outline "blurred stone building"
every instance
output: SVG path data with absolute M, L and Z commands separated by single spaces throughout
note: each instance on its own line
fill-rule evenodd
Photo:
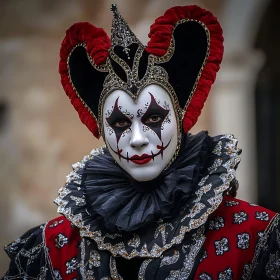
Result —
M 1 183 L 0 208 L 0 218 L 1 226 L 0 243 L 1 247 L 23 233 L 27 229 L 56 216 L 56 207 L 52 202 L 56 196 L 58 190 L 64 183 L 65 177 L 71 170 L 71 164 L 79 160 L 92 149 L 100 145 L 103 140 L 96 140 L 80 121 L 62 89 L 58 72 L 59 50 L 66 29 L 77 21 L 88 21 L 105 29 L 110 35 L 111 14 L 109 9 L 111 2 L 107 0 L 59 0 L 27 0 L 23 1 L 11 0 L 1 0 L 0 5 L 1 14 L 0 21 L 0 152 L 1 159 L 0 172 Z M 279 210 L 279 170 L 279 156 L 280 124 L 279 69 L 278 65 L 280 44 L 279 24 L 276 13 L 280 9 L 279 0 L 116 0 L 123 17 L 128 21 L 132 29 L 145 44 L 148 40 L 149 25 L 168 8 L 175 5 L 197 4 L 210 10 L 218 17 L 224 30 L 225 42 L 225 52 L 224 61 L 203 113 L 193 131 L 208 130 L 212 134 L 233 133 L 239 140 L 240 145 L 243 149 L 242 161 L 238 175 L 240 183 L 239 198 L 259 203 L 275 210 Z M 2 250 L 0 256 L 0 276 L 4 273 L 9 261 Z

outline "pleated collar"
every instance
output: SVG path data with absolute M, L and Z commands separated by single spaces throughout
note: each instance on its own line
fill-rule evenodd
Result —
M 73 165 L 73 170 L 67 177 L 67 184 L 59 190 L 59 195 L 54 202 L 58 205 L 58 212 L 62 214 L 76 226 L 80 229 L 80 235 L 94 240 L 100 250 L 108 250 L 115 256 L 121 256 L 127 259 L 138 257 L 158 257 L 165 251 L 174 245 L 182 242 L 186 233 L 203 225 L 207 220 L 209 215 L 215 211 L 222 201 L 224 195 L 230 188 L 231 182 L 235 181 L 235 171 L 240 160 L 239 156 L 240 151 L 237 147 L 237 140 L 231 135 L 210 137 L 207 132 L 202 132 L 196 135 L 187 135 L 179 156 L 176 161 L 152 183 L 158 186 L 149 191 L 142 191 L 141 186 L 132 180 L 113 160 L 105 147 L 94 150 L 80 162 Z

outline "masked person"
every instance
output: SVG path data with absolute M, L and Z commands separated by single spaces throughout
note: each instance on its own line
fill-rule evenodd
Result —
M 11 259 L 10 269 L 4 279 L 144 279 L 148 280 L 157 279 L 280 279 L 280 254 L 279 215 L 271 211 L 234 198 L 238 184 L 235 175 L 240 153 L 236 139 L 231 135 L 211 137 L 205 131 L 195 135 L 187 134 L 191 127 L 195 124 L 214 81 L 223 56 L 223 41 L 222 30 L 216 18 L 209 12 L 196 6 L 174 7 L 170 9 L 151 26 L 150 41 L 146 47 L 141 44 L 113 5 L 113 19 L 111 41 L 104 31 L 88 23 L 75 23 L 67 32 L 61 48 L 60 74 L 63 86 L 81 120 L 96 137 L 103 136 L 106 145 L 93 151 L 80 162 L 73 165 L 73 171 L 68 175 L 66 185 L 59 190 L 59 196 L 55 201 L 62 216 L 33 229 L 5 248 Z

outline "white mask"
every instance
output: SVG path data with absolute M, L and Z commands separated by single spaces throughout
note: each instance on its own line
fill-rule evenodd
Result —
M 140 94 L 136 103 L 124 90 L 115 90 L 108 96 L 104 103 L 103 109 L 104 139 L 111 155 L 120 166 L 137 181 L 148 181 L 157 177 L 170 162 L 177 148 L 178 140 L 178 126 L 174 109 L 170 98 L 166 90 L 157 85 L 153 84 L 144 88 Z

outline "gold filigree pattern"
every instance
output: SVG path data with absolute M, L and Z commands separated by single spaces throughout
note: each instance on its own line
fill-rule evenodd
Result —
M 167 279 L 171 280 L 176 279 L 188 279 L 192 271 L 195 261 L 196 257 L 203 245 L 206 238 L 204 233 L 205 229 L 204 225 L 203 225 L 197 229 L 192 235 L 191 239 L 193 243 L 189 246 L 189 253 L 186 254 L 184 260 L 182 269 L 170 271 L 170 275 Z
M 80 248 L 80 255 L 81 259 L 79 264 L 78 265 L 79 271 L 82 278 L 82 280 L 95 280 L 93 268 L 93 264 L 88 270 L 86 266 L 88 265 L 89 259 L 87 262 L 86 256 L 86 252 L 85 245 L 86 239 L 83 238 L 81 241 Z

